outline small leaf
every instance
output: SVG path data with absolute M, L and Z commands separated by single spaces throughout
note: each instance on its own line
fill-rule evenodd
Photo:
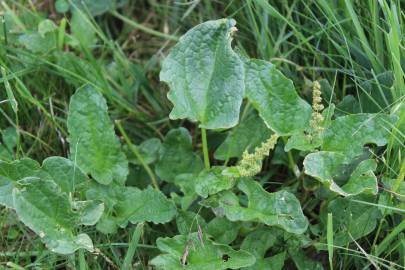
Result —
M 201 171 L 196 180 L 196 184 L 195 189 L 197 194 L 198 194 L 204 198 L 206 198 L 210 195 L 216 194 L 221 191 L 230 189 L 234 186 L 236 179 L 228 176 L 224 176 L 222 173 L 225 167 L 218 166 L 214 166 L 209 169 L 205 169 Z
M 332 121 L 331 126 L 324 131 L 322 150 L 325 151 L 338 152 L 344 155 L 348 158 L 353 158 L 362 154 L 364 145 L 367 144 L 375 144 L 378 146 L 383 146 L 387 144 L 387 140 L 390 135 L 390 130 L 392 129 L 392 125 L 395 121 L 395 118 L 382 114 L 356 114 L 340 117 Z
M 177 175 L 187 173 L 198 173 L 203 168 L 203 164 L 199 156 L 193 152 L 191 137 L 187 129 L 181 127 L 181 128 L 170 130 L 166 135 L 159 154 L 159 160 L 155 168 L 156 174 L 162 179 L 168 182 L 173 182 Z
M 243 97 L 244 87 L 243 65 L 237 54 L 231 48 L 232 33 L 236 30 L 235 26 L 236 22 L 232 19 L 222 19 L 213 21 L 208 21 L 196 26 L 183 35 L 162 64 L 160 79 L 169 85 L 168 99 L 175 105 L 170 115 L 170 119 L 182 119 L 187 118 L 192 121 L 199 121 L 200 127 L 209 129 L 228 128 L 235 126 L 238 122 L 239 112 Z
M 92 251 L 93 247 L 91 239 L 85 234 L 75 235 L 75 226 L 79 223 L 80 215 L 72 210 L 69 199 L 66 193 L 62 193 L 57 185 L 53 181 L 32 177 L 21 179 L 13 190 L 13 200 L 16 212 L 20 220 L 38 235 L 51 251 L 62 254 L 70 254 L 78 249 L 83 248 Z
M 255 113 L 253 113 L 242 120 L 239 125 L 234 128 L 230 130 L 225 140 L 218 148 L 215 152 L 214 157 L 220 160 L 226 160 L 235 157 L 240 157 L 245 150 L 253 151 L 255 147 L 259 146 L 262 142 L 267 140 L 271 136 L 272 130 L 268 129 L 262 119 Z
M 161 141 L 157 138 L 150 138 L 141 143 L 138 147 L 139 152 L 143 159 L 146 164 L 150 164 L 155 162 L 158 158 L 159 153 L 161 146 Z M 136 158 L 132 152 L 128 151 L 127 150 L 128 154 L 127 155 L 130 162 L 137 165 L 141 165 L 141 162 Z
M 71 21 L 71 29 L 73 37 L 77 39 L 79 41 L 80 45 L 86 48 L 88 48 L 92 46 L 96 43 L 96 33 L 90 19 L 88 17 L 84 12 L 77 9 L 73 10 L 73 15 Z
M 91 86 L 85 86 L 77 90 L 75 94 L 71 97 L 67 122 L 69 134 L 70 150 L 70 156 L 85 173 L 90 173 L 97 182 L 107 185 L 114 180 L 121 184 L 125 182 L 128 171 L 128 162 L 123 152 L 119 141 L 114 131 L 114 127 L 108 115 L 106 102 L 102 95 Z
M 104 211 L 104 204 L 96 201 L 76 201 L 78 202 L 74 202 L 74 206 L 75 210 L 79 212 L 80 218 L 78 222 L 83 225 L 91 226 L 96 224 L 100 219 Z
M 179 211 L 176 218 L 176 222 L 177 228 L 180 234 L 187 235 L 188 235 L 193 232 L 197 232 L 198 230 L 198 226 L 200 226 L 205 230 L 206 226 L 206 222 L 205 221 L 199 214 L 189 211 Z
M 237 237 L 241 226 L 240 223 L 236 222 L 232 222 L 225 218 L 221 217 L 215 217 L 215 218 L 211 220 L 208 224 L 207 229 L 207 233 L 214 238 L 217 243 L 218 243 L 227 245 L 234 241 Z
M 258 111 L 260 116 L 269 128 L 281 135 L 290 135 L 304 129 L 308 126 L 312 111 L 310 105 L 298 96 L 293 85 L 292 81 L 288 79 L 269 62 L 261 60 L 244 58 L 245 74 L 245 95 L 252 104 Z
M 197 233 L 194 233 L 189 236 L 178 235 L 171 238 L 158 238 L 157 243 L 158 249 L 164 253 L 152 259 L 151 264 L 162 270 L 181 270 L 185 269 L 212 270 L 238 269 L 252 265 L 255 261 L 254 256 L 247 252 L 242 250 L 236 251 L 230 247 L 225 245 L 217 244 L 205 237 L 203 238 L 204 246 L 203 246 L 198 238 Z M 184 256 L 186 248 L 188 252 L 188 256 Z M 184 265 L 181 263 L 184 257 Z
M 350 177 L 346 178 L 343 185 L 340 187 L 335 179 L 340 179 L 351 163 L 347 161 L 346 157 L 341 154 L 333 152 L 320 151 L 320 152 L 311 153 L 305 157 L 304 162 L 305 173 L 315 178 L 325 185 L 331 190 L 343 196 L 350 196 L 359 194 L 364 192 L 376 195 L 378 190 L 376 177 L 373 172 L 377 166 L 374 160 L 369 159 L 361 161 L 353 172 L 349 173 Z
M 38 33 L 43 37 L 45 37 L 45 33 L 46 34 L 53 31 L 57 29 L 57 27 L 54 22 L 48 19 L 46 19 L 42 21 L 38 24 Z
M 289 232 L 297 234 L 301 234 L 305 232 L 308 226 L 308 221 L 303 214 L 299 201 L 293 194 L 283 190 L 273 193 L 269 193 L 262 188 L 260 184 L 252 180 L 243 179 L 238 183 L 238 188 L 248 196 L 248 203 L 247 207 L 242 207 L 239 203 L 238 197 L 232 193 L 228 193 L 220 199 L 219 204 L 224 209 L 226 217 L 232 221 L 252 221 L 261 222 L 267 225 L 280 227 Z

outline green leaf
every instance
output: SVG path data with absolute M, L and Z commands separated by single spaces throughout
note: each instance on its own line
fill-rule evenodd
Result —
M 241 226 L 240 223 L 236 222 L 232 222 L 225 218 L 221 217 L 215 217 L 215 218 L 211 220 L 208 224 L 207 229 L 207 233 L 214 238 L 217 243 L 218 243 L 227 245 L 234 241 L 237 237 Z
M 91 86 L 85 86 L 77 90 L 75 94 L 71 97 L 67 122 L 69 134 L 70 150 L 71 159 L 86 173 L 90 173 L 93 178 L 98 182 L 106 185 L 110 183 L 114 180 L 121 184 L 125 182 L 128 171 L 128 163 L 126 157 L 121 148 L 120 143 L 114 131 L 114 127 L 108 115 L 106 102 L 102 95 Z
M 118 227 L 126 227 L 128 223 L 152 222 L 156 224 L 161 223 L 166 223 L 173 219 L 176 213 L 176 208 L 173 202 L 165 197 L 163 193 L 150 187 L 144 190 L 133 187 L 125 187 L 114 184 L 109 186 L 94 184 L 87 190 L 86 194 L 87 200 L 98 200 L 104 202 L 106 210 L 97 228 L 104 233 L 114 233 Z
M 378 146 L 384 146 L 387 142 L 387 138 L 389 138 L 392 125 L 395 121 L 395 118 L 382 114 L 356 114 L 340 117 L 332 121 L 331 126 L 325 130 L 323 137 L 323 144 L 321 149 L 324 151 L 338 152 L 350 159 L 362 154 L 364 145 L 367 144 L 375 144 Z
M 21 179 L 13 190 L 13 199 L 16 212 L 20 220 L 37 234 L 39 235 L 41 239 L 51 251 L 62 254 L 70 254 L 78 249 L 83 248 L 93 252 L 92 242 L 87 234 L 83 234 L 75 235 L 75 227 L 80 224 L 80 214 L 72 210 L 68 195 L 61 192 L 59 188 L 53 181 L 32 177 Z
M 46 19 L 42 21 L 38 24 L 38 33 L 43 37 L 45 37 L 45 34 L 52 32 L 57 29 L 57 27 L 54 22 L 48 19 Z
M 243 64 L 238 56 L 231 48 L 232 33 L 236 30 L 235 26 L 236 22 L 232 19 L 222 19 L 213 21 L 208 21 L 198 25 L 187 32 L 172 49 L 170 53 L 162 64 L 160 79 L 169 85 L 168 99 L 175 105 L 170 115 L 170 119 L 182 119 L 187 118 L 192 121 L 198 121 L 201 128 L 213 129 L 234 127 L 238 122 L 239 112 L 243 97 L 244 87 Z
M 269 62 L 261 60 L 244 58 L 245 72 L 245 95 L 252 104 L 258 111 L 260 116 L 269 128 L 281 135 L 290 135 L 304 129 L 308 126 L 312 111 L 311 106 L 297 95 L 292 81 L 288 79 Z
M 187 173 L 193 173 L 197 174 L 203 168 L 203 164 L 199 156 L 193 152 L 192 145 L 192 139 L 187 129 L 181 127 L 181 128 L 170 130 L 166 135 L 159 154 L 159 160 L 155 168 L 156 174 L 162 179 L 168 182 L 173 182 L 177 175 Z
M 189 236 L 178 235 L 171 238 L 158 238 L 157 243 L 158 249 L 164 253 L 152 259 L 151 264 L 162 270 L 181 270 L 185 269 L 194 270 L 213 270 L 238 269 L 252 265 L 255 261 L 254 256 L 247 252 L 242 250 L 237 251 L 228 246 L 215 243 L 203 235 L 203 244 L 198 238 L 198 233 L 194 233 Z M 185 250 L 188 250 L 188 256 L 184 256 Z M 182 264 L 182 259 L 184 258 L 185 265 Z
M 207 225 L 205 221 L 199 214 L 189 211 L 179 211 L 176 217 L 176 222 L 177 228 L 180 234 L 187 235 L 193 232 L 197 232 L 198 230 L 198 226 L 200 226 L 204 231 Z
M 89 181 L 87 177 L 71 160 L 61 157 L 53 156 L 55 157 L 49 157 L 44 160 L 42 165 L 42 169 L 48 173 L 52 178 L 60 187 L 62 191 L 67 193 L 75 191 L 77 186 L 81 186 Z
M 247 195 L 248 199 L 247 207 L 240 206 L 239 199 L 235 194 L 228 192 L 224 194 L 226 195 L 221 197 L 219 203 L 224 210 L 226 217 L 232 221 L 252 221 L 261 222 L 267 225 L 280 227 L 289 232 L 297 234 L 301 234 L 305 232 L 308 226 L 308 221 L 303 214 L 299 201 L 293 194 L 283 190 L 273 193 L 269 193 L 262 188 L 260 184 L 252 180 L 246 179 L 241 179 L 238 185 L 238 188 Z
M 161 146 L 161 141 L 157 138 L 150 138 L 141 143 L 138 147 L 139 152 L 143 159 L 146 164 L 151 164 L 155 162 L 158 158 L 159 153 Z M 129 161 L 137 165 L 141 165 L 141 162 L 135 157 L 133 153 L 126 149 L 127 154 Z
M 256 258 L 256 263 L 249 267 L 243 269 L 246 270 L 281 270 L 284 264 L 285 256 L 286 256 L 285 252 L 280 253 L 271 257 L 265 257 L 268 250 L 276 244 L 277 239 L 280 235 L 280 231 L 272 229 L 266 228 L 261 228 L 250 233 L 246 236 L 241 245 L 241 249 L 245 250 L 253 254 Z
M 240 157 L 245 150 L 253 151 L 254 148 L 258 146 L 264 141 L 265 141 L 271 136 L 272 132 L 270 129 L 268 129 L 262 119 L 255 113 L 248 116 L 241 121 L 239 125 L 234 128 L 230 130 L 225 140 L 218 148 L 215 152 L 214 157 L 220 160 L 227 160 L 234 157 Z
M 18 139 L 18 135 L 17 130 L 13 127 L 9 127 L 1 131 L 2 136 L 2 140 L 5 145 L 10 152 L 12 152 L 14 147 L 17 145 Z
M 96 16 L 100 15 L 115 7 L 116 1 L 117 0 L 72 0 L 72 5 L 80 9 L 84 12 L 90 12 L 91 15 Z
M 379 216 L 379 209 L 376 205 L 375 207 L 361 203 L 352 201 L 348 198 L 336 198 L 328 204 L 328 206 L 321 210 L 321 220 L 326 232 L 327 217 L 327 213 L 333 213 L 334 243 L 335 246 L 345 246 L 355 240 L 367 235 L 375 230 Z M 374 202 L 364 196 L 355 198 L 359 200 L 369 202 Z M 353 238 L 350 237 L 349 232 Z
M 198 194 L 204 198 L 206 198 L 210 195 L 215 194 L 221 191 L 231 189 L 235 185 L 236 179 L 228 176 L 223 175 L 222 173 L 225 167 L 219 166 L 215 166 L 208 169 L 201 171 L 196 180 L 195 190 L 197 194 Z
M 305 253 L 302 250 L 298 249 L 289 249 L 289 254 L 294 262 L 294 263 L 298 270 L 322 270 L 324 269 L 321 263 L 313 260 L 307 257 Z
M 377 165 L 375 161 L 371 159 L 367 159 L 360 162 L 352 173 L 349 173 L 350 177 L 345 177 L 344 173 L 346 172 L 350 164 L 350 163 L 345 156 L 339 153 L 331 152 L 321 151 L 319 152 L 311 153 L 305 157 L 304 162 L 305 173 L 313 177 L 329 188 L 331 190 L 343 196 L 350 196 L 362 193 L 377 194 L 378 190 L 377 183 L 377 179 L 373 172 L 376 169 Z M 342 174 L 344 179 L 342 186 L 339 186 L 337 179 L 341 182 Z
M 28 32 L 26 33 L 21 35 L 18 40 L 21 45 L 22 45 L 34 53 L 44 53 L 44 54 L 49 52 L 56 48 L 56 38 L 53 32 L 45 34 L 46 35 L 42 36 L 37 32 Z
M 92 46 L 96 43 L 96 33 L 92 24 L 88 16 L 84 12 L 77 9 L 75 9 L 71 20 L 71 29 L 73 37 L 77 39 L 79 41 L 80 45 L 86 48 L 88 48 Z
M 0 204 L 10 208 L 14 208 L 12 193 L 13 188 L 14 188 L 17 181 L 26 177 L 43 176 L 42 172 L 41 172 L 39 163 L 31 159 L 23 159 L 15 161 L 8 163 L 9 162 L 0 161 Z

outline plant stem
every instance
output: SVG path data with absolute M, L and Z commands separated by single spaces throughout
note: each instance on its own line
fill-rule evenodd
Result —
M 208 150 L 207 140 L 206 131 L 204 128 L 201 128 L 201 134 L 203 150 L 204 160 L 204 164 L 206 169 L 208 169 L 210 168 L 210 164 Z
M 151 179 L 152 184 L 155 188 L 155 189 L 159 190 L 159 187 L 155 176 L 153 172 L 146 162 L 145 162 L 136 145 L 132 144 L 127 134 L 123 128 L 121 122 L 119 121 L 115 121 L 116 124 L 118 128 L 129 148 L 140 162 L 148 174 Z

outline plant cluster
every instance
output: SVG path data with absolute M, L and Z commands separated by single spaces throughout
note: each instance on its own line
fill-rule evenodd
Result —
M 51 252 L 67 256 L 85 250 L 94 254 L 100 252 L 91 236 L 99 234 L 114 235 L 135 225 L 131 241 L 133 247 L 149 244 L 156 245 L 156 250 L 147 254 L 146 265 L 165 270 L 282 269 L 290 262 L 300 269 L 323 269 L 328 263 L 316 261 L 309 253 L 326 254 L 332 269 L 335 247 L 347 247 L 376 229 L 388 215 L 396 226 L 405 227 L 403 217 L 405 186 L 403 179 L 405 169 L 395 178 L 380 169 L 385 157 L 391 149 L 401 149 L 404 142 L 393 141 L 393 132 L 398 130 L 403 110 L 375 113 L 335 114 L 336 104 L 323 100 L 321 82 L 312 82 L 312 105 L 299 96 L 292 82 L 270 61 L 250 58 L 241 50 L 234 50 L 231 44 L 237 29 L 235 20 L 229 18 L 202 22 L 183 35 L 162 62 L 160 80 L 169 86 L 167 97 L 173 105 L 170 120 L 181 120 L 197 128 L 173 127 L 161 138 L 148 138 L 138 145 L 132 143 L 124 120 L 111 120 L 102 86 L 91 83 L 78 87 L 70 99 L 66 121 L 68 150 L 67 157 L 51 156 L 40 162 L 30 158 L 14 156 L 19 131 L 12 127 L 2 131 L 2 143 L 0 147 L 0 203 L 36 234 Z M 39 22 L 37 31 L 21 35 L 14 41 L 10 36 L 8 42 L 17 42 L 35 54 L 63 46 L 59 28 L 50 19 Z M 65 37 L 72 46 L 91 46 L 94 37 L 85 33 L 87 22 L 78 18 L 84 14 L 78 8 L 71 19 L 74 35 Z M 13 111 L 19 111 L 9 81 L 16 80 L 15 86 L 20 88 L 24 85 L 2 68 L 2 80 Z M 271 159 L 271 166 L 285 165 L 295 172 L 292 181 L 281 183 L 277 172 L 261 170 Z M 68 52 L 56 55 L 57 61 L 68 70 L 76 57 Z M 398 230 L 376 247 L 375 254 L 382 254 L 402 230 Z M 135 250 L 131 250 L 121 269 L 130 269 Z M 59 1 L 59 9 L 69 9 L 69 2 Z M 137 183 L 137 177 L 147 179 L 148 183 Z M 314 194 L 315 200 L 308 200 L 309 192 Z M 369 257 L 370 265 L 375 265 L 375 258 Z M 304 159 L 298 167 L 294 159 Z M 75 77 L 67 83 L 75 85 Z M 88 233 L 94 227 L 98 233 Z M 142 172 L 134 175 L 133 168 Z M 216 135 L 224 139 L 217 141 Z

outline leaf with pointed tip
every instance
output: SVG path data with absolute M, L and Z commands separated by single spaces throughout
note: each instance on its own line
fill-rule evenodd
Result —
M 225 167 L 219 166 L 215 166 L 208 169 L 201 171 L 196 180 L 196 184 L 195 189 L 197 194 L 198 194 L 204 198 L 206 198 L 210 195 L 215 194 L 221 191 L 230 189 L 234 186 L 236 179 L 228 176 L 223 175 L 222 173 Z
M 350 159 L 362 154 L 364 145 L 367 144 L 375 144 L 378 146 L 383 146 L 387 143 L 387 139 L 389 138 L 392 125 L 396 120 L 394 117 L 382 114 L 354 114 L 340 117 L 332 121 L 331 126 L 325 130 L 323 137 L 323 143 L 321 150 L 325 151 L 338 152 Z
M 377 166 L 374 160 L 368 159 L 361 161 L 353 172 L 349 173 L 350 177 L 348 177 L 343 185 L 339 186 L 336 180 L 337 179 L 341 178 L 342 173 L 346 171 L 350 163 L 345 156 L 339 153 L 331 152 L 322 151 L 318 152 L 312 153 L 305 157 L 304 162 L 305 173 L 315 178 L 328 187 L 332 191 L 344 196 L 351 196 L 363 193 L 377 194 L 378 190 L 376 177 L 373 172 Z
M 256 109 L 268 127 L 274 131 L 281 135 L 290 135 L 302 130 L 308 125 L 311 116 L 312 110 L 310 105 L 298 96 L 291 80 L 287 79 L 281 72 L 277 70 L 275 66 L 269 62 L 261 60 L 244 58 L 245 76 L 245 94 L 248 99 Z
M 159 80 L 166 82 L 169 86 L 168 99 L 175 105 L 170 115 L 170 119 L 182 119 L 187 118 L 192 121 L 198 121 L 201 128 L 213 129 L 234 127 L 238 122 L 240 107 L 242 103 L 244 88 L 243 63 L 231 47 L 232 33 L 236 30 L 235 26 L 236 22 L 232 19 L 221 19 L 205 22 L 196 26 L 183 35 L 163 62 Z
M 252 180 L 246 179 L 241 179 L 237 187 L 248 196 L 248 203 L 247 207 L 242 207 L 239 202 L 239 198 L 234 194 L 230 192 L 225 192 L 225 196 L 221 196 L 219 203 L 224 210 L 226 217 L 232 221 L 254 221 L 261 222 L 267 225 L 280 227 L 289 232 L 297 234 L 301 234 L 305 232 L 308 226 L 308 221 L 303 214 L 299 201 L 293 194 L 283 190 L 273 193 L 269 193 L 262 188 L 260 184 Z
M 228 246 L 215 243 L 203 235 L 203 244 L 200 240 L 197 233 L 194 233 L 189 236 L 178 235 L 171 238 L 158 238 L 157 245 L 159 250 L 164 253 L 152 259 L 151 264 L 162 270 L 181 270 L 185 269 L 196 270 L 213 270 L 238 269 L 249 266 L 254 264 L 255 260 L 254 256 L 247 252 L 242 250 L 237 251 Z M 182 258 L 186 257 L 184 266 L 182 263 Z M 188 256 L 184 256 L 185 250 L 187 248 Z
M 77 90 L 75 94 L 71 97 L 67 122 L 69 134 L 70 150 L 71 159 L 75 160 L 78 166 L 86 173 L 90 173 L 97 182 L 107 185 L 114 180 L 121 184 L 125 182 L 128 171 L 128 163 L 126 157 L 121 148 L 120 143 L 114 131 L 114 127 L 108 115 L 106 102 L 102 95 L 91 86 L 85 86 Z
M 166 135 L 159 154 L 159 160 L 155 168 L 156 173 L 159 177 L 168 182 L 173 182 L 176 176 L 180 174 L 191 173 L 199 173 L 203 167 L 202 159 L 197 154 L 193 152 L 192 145 L 192 139 L 187 129 L 181 127 L 179 128 L 170 130 Z
M 245 150 L 252 152 L 255 147 L 259 146 L 262 142 L 267 140 L 271 136 L 272 132 L 270 129 L 268 129 L 262 119 L 255 112 L 242 120 L 239 125 L 234 128 L 230 130 L 225 140 L 218 148 L 215 152 L 214 157 L 220 160 L 226 160 L 235 157 L 240 157 Z
M 87 234 L 83 234 L 75 235 L 75 227 L 81 223 L 80 212 L 76 212 L 72 209 L 68 195 L 60 190 L 59 186 L 51 180 L 36 178 L 38 177 L 28 177 L 18 181 L 13 190 L 13 200 L 15 209 L 19 219 L 41 237 L 42 240 L 51 251 L 62 254 L 70 254 L 78 249 L 83 248 L 92 251 L 93 247 L 92 241 Z

